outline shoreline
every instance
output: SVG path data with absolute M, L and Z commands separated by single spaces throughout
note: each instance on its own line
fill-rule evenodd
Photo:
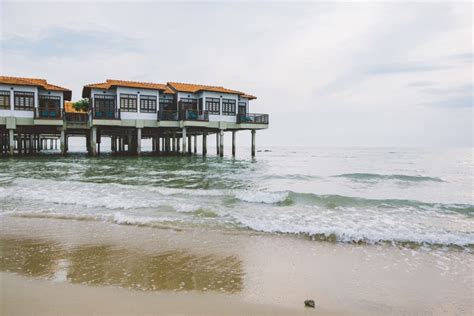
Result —
M 13 311 L 20 300 L 23 312 L 45 309 L 45 314 L 89 313 L 85 306 L 61 304 L 54 293 L 61 293 L 61 300 L 74 304 L 80 301 L 100 300 L 97 313 L 112 312 L 116 302 L 107 298 L 119 297 L 136 299 L 143 313 L 157 313 L 154 301 L 167 301 L 170 294 L 174 299 L 160 311 L 166 314 L 269 314 L 398 314 L 402 313 L 469 314 L 474 310 L 474 303 L 469 295 L 472 291 L 474 259 L 472 254 L 448 249 L 429 250 L 402 248 L 386 245 L 358 245 L 322 242 L 284 236 L 209 231 L 201 229 L 176 230 L 113 224 L 102 222 L 23 218 L 3 216 L 0 243 L 2 251 L 0 262 L 2 285 L 2 311 Z M 305 308 L 302 302 L 307 299 L 315 299 L 316 309 Z M 34 299 L 40 293 L 50 293 L 45 300 Z M 179 309 L 180 304 L 190 309 Z M 15 287 L 26 290 L 12 291 Z

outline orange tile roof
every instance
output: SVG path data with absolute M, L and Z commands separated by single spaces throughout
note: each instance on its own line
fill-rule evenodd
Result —
M 184 83 L 172 82 L 167 82 L 168 86 L 169 86 L 176 91 L 183 92 L 195 93 L 201 91 L 206 91 L 235 94 L 242 95 L 245 93 L 235 90 L 228 89 L 221 86 L 214 86 L 195 84 Z
M 16 77 L 6 76 L 0 76 L 0 83 L 4 84 L 23 85 L 34 86 L 39 87 L 45 90 L 52 91 L 64 91 L 64 98 L 67 100 L 71 100 L 71 90 L 55 85 L 49 84 L 45 79 L 33 78 Z
M 91 88 L 105 89 L 109 89 L 116 86 L 127 87 L 139 88 L 154 89 L 164 91 L 164 93 L 173 94 L 176 92 L 184 92 L 195 93 L 201 91 L 207 91 L 223 93 L 235 94 L 251 99 L 256 99 L 256 97 L 251 95 L 246 94 L 240 91 L 229 89 L 219 86 L 215 86 L 195 84 L 172 82 L 168 82 L 166 85 L 164 84 L 145 82 L 128 81 L 108 79 L 107 78 L 106 82 L 100 83 L 96 83 L 85 85 L 83 89 L 83 97 L 90 97 L 90 92 Z
M 257 99 L 257 97 L 249 94 L 244 94 L 239 97 L 250 99 L 249 100 Z
M 90 89 L 93 88 L 104 89 L 108 89 L 119 86 L 122 87 L 129 87 L 136 88 L 151 89 L 164 91 L 164 93 L 168 93 L 172 94 L 174 93 L 169 87 L 164 84 L 155 83 L 147 82 L 127 81 L 121 80 L 107 79 L 105 83 L 99 83 L 89 84 L 84 86 L 83 93 L 83 97 L 90 96 Z

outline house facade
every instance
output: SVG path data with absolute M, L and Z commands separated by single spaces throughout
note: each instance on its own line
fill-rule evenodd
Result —
M 6 118 L 15 119 L 20 124 L 31 124 L 33 120 L 62 120 L 62 114 L 64 106 L 64 102 L 71 99 L 71 90 L 48 83 L 45 79 L 27 78 L 0 76 L 0 124 L 5 124 Z
M 252 135 L 252 155 L 255 155 L 255 131 L 268 128 L 268 114 L 260 114 L 250 113 L 251 107 L 250 102 L 257 97 L 239 91 L 217 86 L 172 82 L 166 84 L 108 79 L 104 82 L 84 85 L 81 97 L 89 100 L 89 112 L 72 110 L 71 103 L 65 110 L 65 101 L 71 101 L 71 90 L 48 83 L 45 79 L 0 76 L 0 152 L 4 155 L 13 155 L 13 153 L 29 153 L 41 148 L 42 139 L 46 138 L 60 140 L 62 154 L 67 152 L 69 136 L 86 136 L 87 151 L 93 156 L 100 153 L 101 137 L 111 138 L 112 152 L 127 152 L 140 155 L 142 139 L 152 139 L 153 153 L 197 153 L 197 137 L 202 137 L 202 154 L 207 154 L 207 136 L 215 133 L 217 153 L 222 156 L 224 148 L 224 132 L 232 132 L 232 153 L 235 154 L 235 133 L 242 130 L 250 130 Z M 190 150 L 193 139 L 194 151 Z

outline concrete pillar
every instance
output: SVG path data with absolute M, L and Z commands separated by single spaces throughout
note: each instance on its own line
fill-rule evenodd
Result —
M 194 135 L 194 154 L 197 154 L 197 135 Z
M 96 144 L 97 136 L 97 127 L 93 127 L 91 128 L 90 143 L 90 155 L 92 156 L 96 156 L 97 154 Z
M 133 145 L 132 143 L 133 141 L 131 133 L 130 133 L 126 136 L 128 136 L 128 152 L 131 153 L 132 151 Z
M 183 127 L 182 132 L 182 144 L 183 148 L 182 149 L 182 153 L 185 154 L 186 152 L 186 142 L 187 138 L 186 131 L 186 127 Z
M 256 130 L 252 130 L 251 133 L 252 137 L 251 144 L 252 142 L 251 147 L 251 156 L 254 157 L 255 157 L 255 142 L 256 134 Z
M 188 137 L 188 141 L 187 139 L 188 143 L 187 142 L 188 149 L 188 154 L 191 154 L 192 146 L 191 139 L 191 135 L 189 135 Z
M 232 131 L 232 156 L 235 157 L 236 153 L 236 131 Z
M 216 135 L 216 155 L 220 156 L 218 155 L 220 155 L 220 147 L 219 132 L 217 132 Z
M 54 139 L 54 149 L 57 150 L 58 149 L 57 140 L 58 139 Z
M 13 129 L 9 129 L 9 154 L 12 158 L 14 154 L 15 143 L 14 145 L 14 131 Z
M 202 155 L 205 156 L 207 155 L 207 133 L 205 132 L 202 137 L 203 137 L 202 140 Z
M 224 132 L 222 129 L 220 132 L 220 138 L 219 136 L 220 142 L 220 150 L 219 148 L 220 157 L 223 157 L 224 155 Z
M 137 128 L 137 150 L 136 148 L 137 155 L 140 155 L 141 153 L 141 142 L 142 130 L 141 128 Z
M 176 134 L 177 133 L 173 132 L 172 137 L 172 152 L 176 152 Z
M 60 142 L 60 146 L 61 154 L 64 155 L 66 154 L 66 139 L 65 130 L 61 130 Z
M 156 136 L 156 143 L 155 148 L 156 146 L 156 150 L 159 154 L 160 150 L 160 137 L 158 136 Z
M 181 141 L 181 137 L 178 137 L 177 140 L 177 152 L 179 153 L 181 150 L 181 144 L 180 146 Z

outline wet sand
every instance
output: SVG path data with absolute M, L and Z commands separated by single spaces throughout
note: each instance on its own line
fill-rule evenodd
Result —
M 472 314 L 474 310 L 473 289 L 474 256 L 466 251 L 444 248 L 434 249 L 423 248 L 412 249 L 393 246 L 354 245 L 312 241 L 304 238 L 242 232 L 227 232 L 197 229 L 180 230 L 130 226 L 90 221 L 9 217 L 1 217 L 0 245 L 0 314 L 94 314 L 263 315 L 394 314 Z M 316 309 L 304 308 L 303 301 L 309 298 L 316 300 Z

